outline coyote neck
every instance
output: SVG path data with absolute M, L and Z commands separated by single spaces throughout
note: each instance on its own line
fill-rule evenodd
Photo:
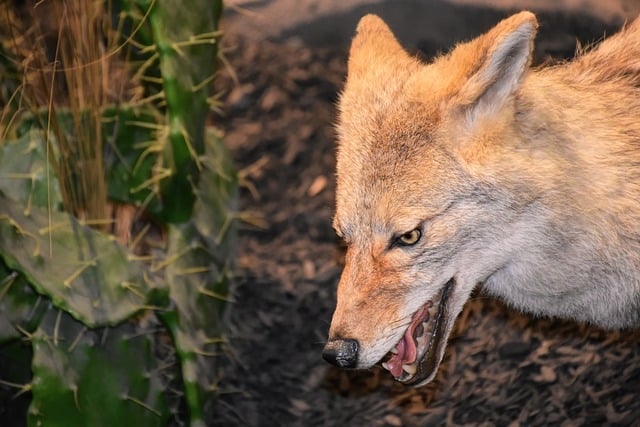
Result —
M 599 324 L 612 327 L 622 327 L 636 324 L 640 322 L 640 212 L 640 122 L 619 110 L 633 108 L 640 113 L 640 90 L 603 84 L 595 88 L 584 86 L 578 81 L 568 81 L 568 74 L 547 72 L 542 75 L 533 73 L 523 86 L 516 102 L 515 127 L 520 140 L 505 161 L 505 168 L 518 173 L 508 178 L 514 191 L 512 198 L 528 197 L 530 206 L 512 232 L 519 245 L 508 264 L 488 278 L 484 284 L 487 290 L 528 311 L 584 320 L 599 319 Z

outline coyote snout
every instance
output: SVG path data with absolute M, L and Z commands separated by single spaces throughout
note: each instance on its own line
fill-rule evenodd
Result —
M 530 70 L 531 54 L 538 23 L 532 13 L 522 12 L 503 21 L 487 33 L 426 65 L 406 53 L 380 18 L 370 15 L 361 20 L 351 47 L 347 81 L 339 103 L 336 209 L 334 228 L 348 245 L 345 267 L 338 288 L 338 298 L 323 358 L 342 368 L 368 368 L 380 362 L 398 381 L 421 386 L 434 378 L 455 320 L 475 287 L 481 284 L 486 292 L 503 298 L 515 307 L 537 314 L 565 317 L 610 328 L 640 326 L 640 18 L 573 62 L 540 70 Z

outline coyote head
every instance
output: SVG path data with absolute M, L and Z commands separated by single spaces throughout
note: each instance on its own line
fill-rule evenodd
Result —
M 367 368 L 379 362 L 400 382 L 419 386 L 433 380 L 455 319 L 475 286 L 502 267 L 518 237 L 511 234 L 509 224 L 518 221 L 518 205 L 527 203 L 526 197 L 515 200 L 492 184 L 494 177 L 484 171 L 491 168 L 492 157 L 513 134 L 513 99 L 528 69 L 537 23 L 533 14 L 523 12 L 503 21 L 482 37 L 456 47 L 451 53 L 425 65 L 405 52 L 381 19 L 371 15 L 362 18 L 351 47 L 346 85 L 339 102 L 336 209 L 334 228 L 347 244 L 346 264 L 338 286 L 338 299 L 323 357 L 332 363 L 346 368 Z

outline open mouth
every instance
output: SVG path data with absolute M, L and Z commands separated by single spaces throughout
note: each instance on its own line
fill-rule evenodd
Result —
M 413 316 L 410 324 L 400 340 L 383 359 L 382 367 L 386 369 L 394 376 L 396 380 L 408 385 L 418 384 L 422 382 L 434 373 L 440 362 L 441 348 L 446 342 L 445 336 L 446 330 L 446 320 L 448 316 L 448 300 L 454 285 L 454 279 L 450 279 L 440 292 L 431 300 L 427 301 Z

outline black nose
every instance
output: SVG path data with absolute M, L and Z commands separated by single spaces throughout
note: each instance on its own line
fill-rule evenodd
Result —
M 359 345 L 358 341 L 353 339 L 336 339 L 328 341 L 323 350 L 322 355 L 325 360 L 330 363 L 341 368 L 355 368 L 357 364 Z

